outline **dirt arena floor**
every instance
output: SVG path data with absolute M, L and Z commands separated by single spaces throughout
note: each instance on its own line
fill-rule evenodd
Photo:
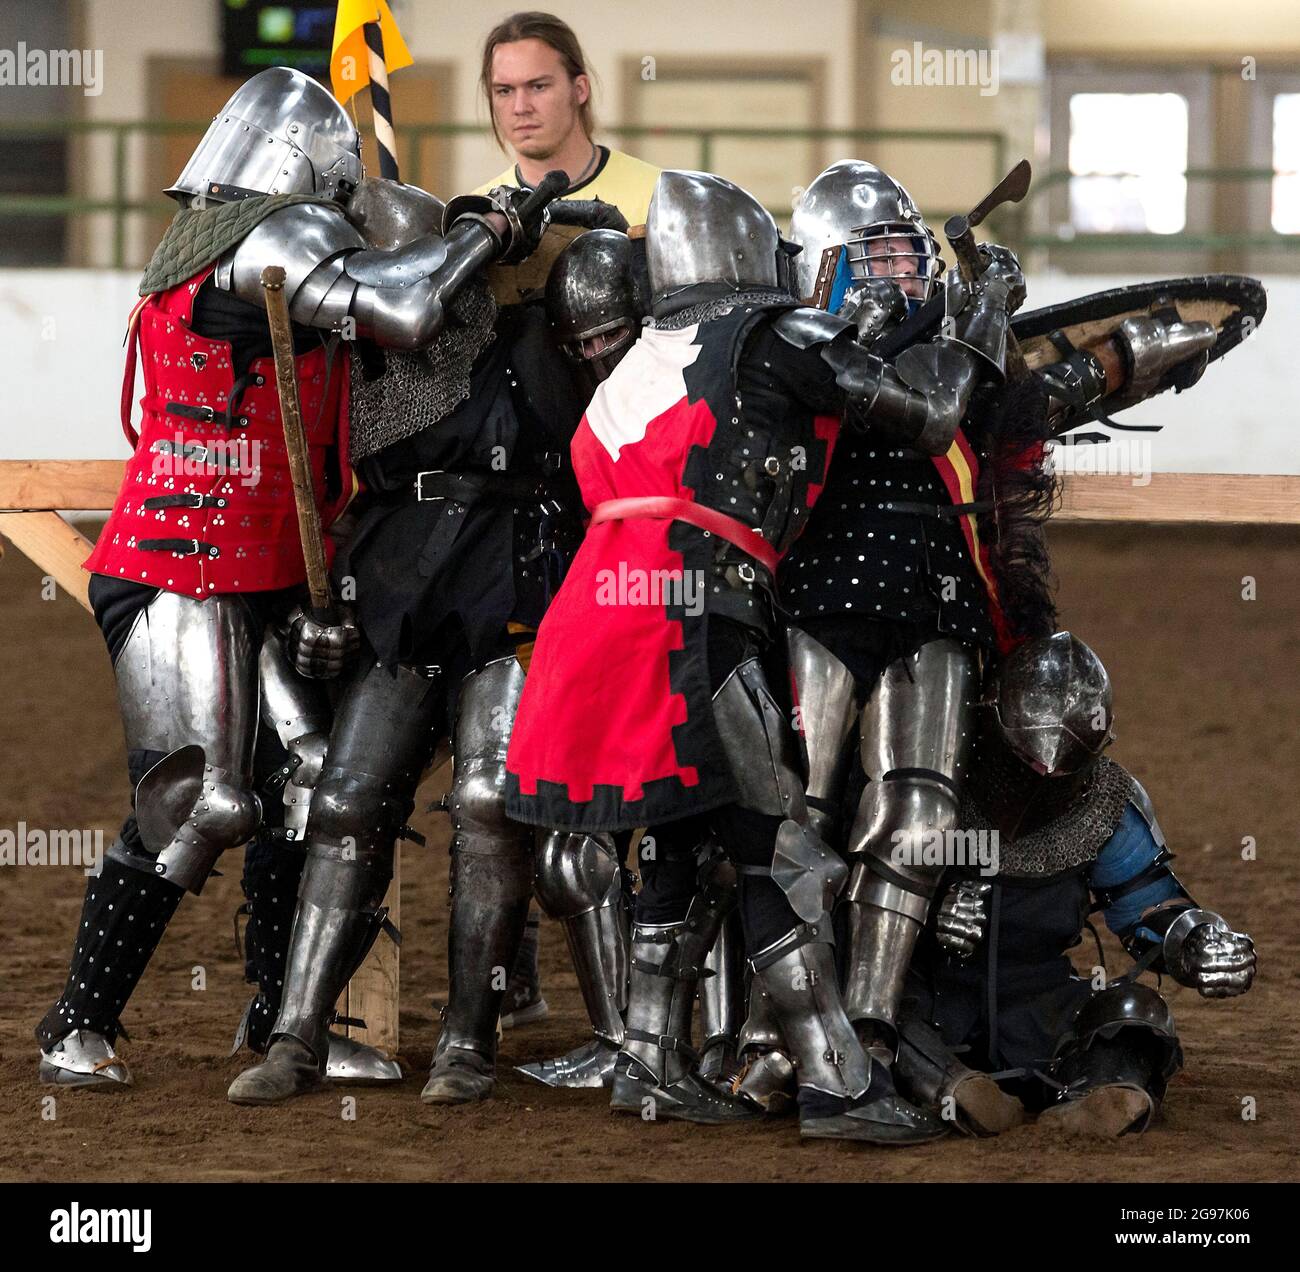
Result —
M 402 1058 L 410 1076 L 396 1089 L 357 1091 L 357 1120 L 343 1120 L 338 1089 L 271 1111 L 236 1108 L 224 1100 L 227 1083 L 249 1060 L 226 1056 L 247 993 L 232 939 L 231 916 L 239 900 L 238 862 L 182 908 L 125 1015 L 136 1087 L 116 1094 L 62 1092 L 53 1121 L 43 1119 L 32 1027 L 60 990 L 84 884 L 77 867 L 0 869 L 0 1180 L 980 1180 L 1255 1181 L 1299 1178 L 1300 1074 L 1296 1028 L 1300 1010 L 1300 875 L 1296 783 L 1300 767 L 1300 535 L 1288 531 L 1059 528 L 1054 531 L 1064 621 L 1101 652 L 1117 688 L 1118 756 L 1146 782 L 1193 894 L 1254 934 L 1259 948 L 1260 976 L 1247 998 L 1214 1004 L 1176 986 L 1170 990 L 1189 1064 L 1171 1087 L 1163 1121 L 1144 1137 L 1103 1144 L 1058 1139 L 1030 1124 L 994 1141 L 949 1140 L 907 1151 L 799 1141 L 793 1120 L 731 1130 L 645 1123 L 611 1115 L 598 1092 L 551 1092 L 511 1073 L 510 1065 L 566 1049 L 580 1040 L 586 1025 L 561 933 L 549 923 L 543 930 L 543 972 L 550 1019 L 505 1036 L 497 1098 L 459 1111 L 426 1109 L 417 1099 L 437 1034 L 436 1003 L 446 994 L 446 827 L 442 818 L 423 818 L 430 849 L 406 848 L 403 865 Z M 108 658 L 93 622 L 68 599 L 41 600 L 39 572 L 11 549 L 0 566 L 0 720 L 0 827 L 101 827 L 110 842 L 129 794 Z M 194 965 L 208 969 L 206 992 L 190 990 Z M 1111 972 L 1127 966 L 1121 952 L 1109 942 Z M 1255 579 L 1257 600 L 1242 600 L 1243 577 Z M 1257 844 L 1257 861 L 1241 860 L 1246 836 Z

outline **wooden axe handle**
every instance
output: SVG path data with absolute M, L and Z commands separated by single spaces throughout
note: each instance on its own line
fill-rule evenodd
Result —
M 267 266 L 261 273 L 273 349 L 279 399 L 312 608 L 320 615 L 329 610 L 331 597 L 322 529 L 315 497 L 307 444 L 301 417 L 290 315 L 284 292 L 285 270 L 278 266 Z

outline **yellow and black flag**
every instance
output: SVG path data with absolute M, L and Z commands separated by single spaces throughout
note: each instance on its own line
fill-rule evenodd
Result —
M 385 0 L 339 0 L 336 17 L 330 65 L 331 83 L 335 96 L 343 104 L 369 83 L 382 177 L 397 179 L 396 148 L 387 73 L 413 64 L 413 59 Z

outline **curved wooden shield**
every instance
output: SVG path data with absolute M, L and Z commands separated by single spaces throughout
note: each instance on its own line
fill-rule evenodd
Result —
M 1061 355 L 1049 337 L 1059 331 L 1076 347 L 1086 349 L 1106 341 L 1126 318 L 1141 315 L 1167 316 L 1173 313 L 1183 321 L 1205 321 L 1213 324 L 1219 335 L 1209 354 L 1210 362 L 1219 359 L 1251 334 L 1263 319 L 1267 307 L 1264 286 L 1256 279 L 1237 275 L 1210 275 L 1145 282 L 1087 295 L 1060 304 L 1017 314 L 1010 325 L 1021 347 L 1027 367 L 1032 370 L 1058 360 Z M 1171 382 L 1162 383 L 1156 393 L 1168 388 Z

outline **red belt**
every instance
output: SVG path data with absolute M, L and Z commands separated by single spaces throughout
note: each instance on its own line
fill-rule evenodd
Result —
M 693 501 L 669 497 L 646 496 L 615 499 L 602 502 L 592 512 L 591 524 L 634 518 L 655 518 L 681 520 L 714 534 L 736 546 L 759 562 L 775 576 L 780 558 L 777 552 L 758 532 L 737 519 Z

